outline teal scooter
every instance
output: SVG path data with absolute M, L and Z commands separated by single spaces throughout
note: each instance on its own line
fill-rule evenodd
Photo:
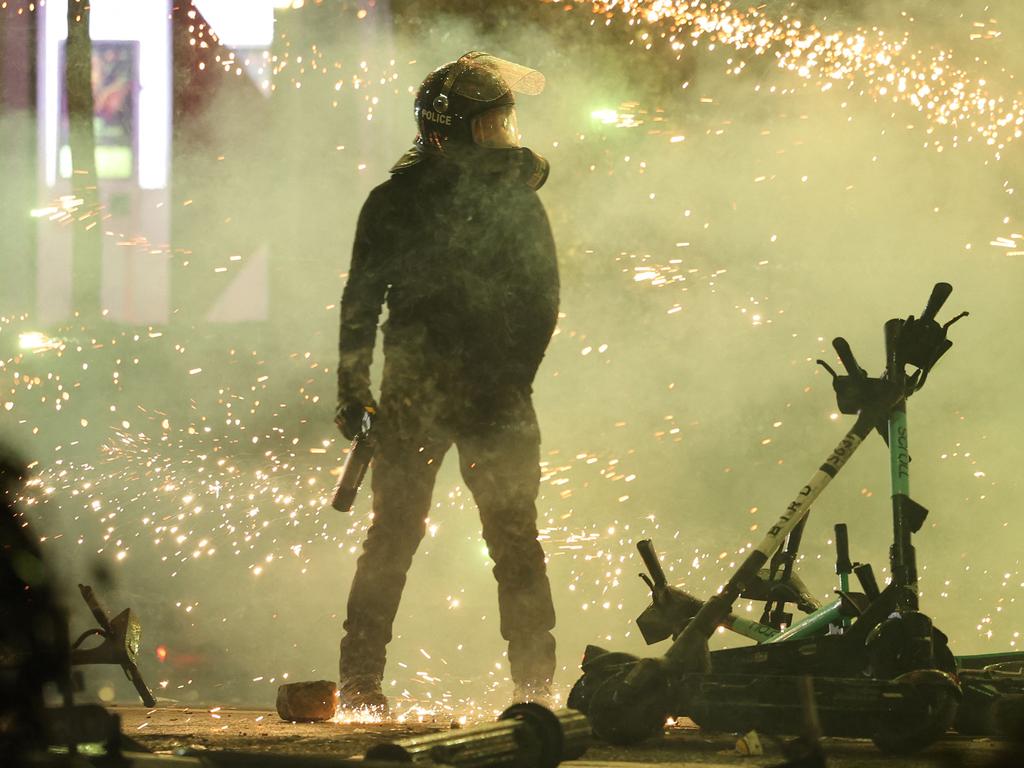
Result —
M 872 379 L 860 368 L 844 339 L 832 343 L 847 373 L 833 380 L 840 411 L 857 415 L 856 423 L 719 592 L 707 600 L 690 606 L 690 616 L 663 657 L 643 659 L 590 647 L 584 657 L 583 673 L 568 702 L 586 713 L 597 735 L 617 743 L 631 743 L 660 732 L 668 715 L 688 716 L 709 728 L 728 730 L 755 728 L 771 732 L 799 732 L 803 721 L 797 683 L 811 675 L 816 706 L 826 735 L 869 736 L 886 752 L 911 752 L 933 742 L 951 723 L 961 694 L 956 665 L 944 638 L 918 606 L 916 564 L 911 536 L 922 525 L 927 511 L 910 499 L 905 400 L 923 386 L 933 366 L 952 345 L 945 336 L 952 321 L 940 326 L 934 318 L 951 291 L 949 284 L 937 284 L 922 316 L 886 323 L 886 372 Z M 842 588 L 839 602 L 782 631 L 783 611 L 776 605 L 764 621 L 743 628 L 765 636 L 759 645 L 708 652 L 707 639 L 722 624 L 742 625 L 731 612 L 736 599 L 757 588 L 778 552 L 803 523 L 812 504 L 869 435 L 877 429 L 889 440 L 892 458 L 894 543 L 891 551 L 892 581 L 882 590 L 866 588 L 858 600 Z M 831 625 L 840 631 L 816 635 Z

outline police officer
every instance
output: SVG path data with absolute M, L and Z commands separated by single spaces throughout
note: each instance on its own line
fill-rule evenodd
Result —
M 391 168 L 391 178 L 371 192 L 359 215 L 350 270 L 341 303 L 337 425 L 349 439 L 359 431 L 366 412 L 374 412 L 373 515 L 350 591 L 340 650 L 341 706 L 387 713 L 387 700 L 381 690 L 387 645 L 410 563 L 424 533 L 436 474 L 449 447 L 456 446 L 462 475 L 478 507 L 498 589 L 501 634 L 508 643 L 508 658 L 517 701 L 546 698 L 555 666 L 554 611 L 536 524 L 540 435 L 531 397 L 532 383 L 556 323 L 559 287 L 555 248 L 547 217 L 536 191 L 547 179 L 548 164 L 541 156 L 520 145 L 513 92 L 537 94 L 545 84 L 541 73 L 480 52 L 471 52 L 429 74 L 416 93 L 414 112 L 419 131 L 413 147 Z M 384 327 L 384 366 L 379 407 L 371 394 L 369 372 L 381 308 L 386 300 L 389 315 Z

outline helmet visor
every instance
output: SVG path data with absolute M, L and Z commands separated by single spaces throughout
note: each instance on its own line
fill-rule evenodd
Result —
M 513 105 L 505 105 L 484 112 L 474 117 L 471 122 L 472 132 L 474 143 L 481 147 L 492 148 L 518 148 L 520 144 L 516 111 Z
M 530 95 L 537 95 L 543 90 L 545 83 L 545 76 L 538 71 L 482 52 L 473 51 L 463 55 L 457 62 L 460 66 L 451 87 L 454 92 L 476 101 L 490 102 L 499 98 L 510 91 Z

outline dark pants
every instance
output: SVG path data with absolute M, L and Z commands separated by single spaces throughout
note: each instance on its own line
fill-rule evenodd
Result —
M 388 644 L 411 560 L 423 537 L 437 471 L 446 452 L 454 444 L 458 450 L 461 473 L 479 508 L 483 537 L 495 564 L 493 573 L 497 582 L 501 636 L 507 640 L 511 677 L 519 685 L 542 686 L 551 680 L 555 668 L 554 610 L 537 528 L 536 498 L 539 490 L 539 429 L 528 391 L 476 411 L 487 416 L 477 416 L 460 401 L 448 410 L 443 399 L 423 391 L 421 382 L 415 395 L 390 392 L 385 383 L 380 418 L 375 426 L 375 453 L 372 471 L 373 519 L 364 542 L 349 596 L 340 657 L 341 683 L 358 678 L 382 678 Z

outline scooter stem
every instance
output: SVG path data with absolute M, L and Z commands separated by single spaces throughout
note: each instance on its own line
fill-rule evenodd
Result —
M 666 661 L 684 671 L 702 671 L 688 669 L 701 660 L 700 648 L 706 656 L 706 642 L 721 623 L 726 619 L 739 595 L 752 581 L 771 556 L 782 544 L 786 537 L 802 520 L 815 500 L 842 468 L 873 429 L 879 415 L 876 408 L 866 408 L 859 414 L 855 424 L 786 509 L 784 513 L 742 563 L 721 591 L 708 600 L 675 641 L 665 654 Z
M 916 611 L 919 606 L 917 583 L 916 556 L 911 538 L 912 530 L 908 517 L 910 502 L 909 469 L 910 462 L 906 398 L 890 409 L 888 421 L 893 524 L 893 542 L 890 554 L 893 581 L 902 588 L 898 604 L 901 610 Z M 905 365 L 899 354 L 899 335 L 905 321 L 895 318 L 885 323 L 886 376 L 897 391 L 905 389 L 906 383 Z

